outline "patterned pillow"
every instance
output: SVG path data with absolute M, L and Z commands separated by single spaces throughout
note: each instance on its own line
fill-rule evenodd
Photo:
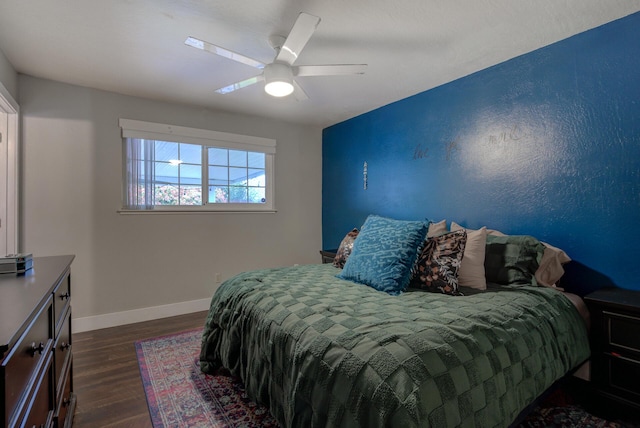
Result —
M 343 268 L 346 261 L 351 253 L 353 248 L 354 242 L 359 233 L 359 229 L 355 228 L 345 236 L 341 242 L 333 262 L 333 266 L 340 268 Z
M 467 232 L 464 229 L 437 236 L 428 238 L 423 248 L 416 264 L 414 276 L 411 282 L 411 286 L 425 290 L 435 292 L 439 292 L 451 295 L 461 295 L 458 286 L 458 273 L 463 256 L 467 238 Z
M 424 241 L 429 223 L 424 221 L 403 221 L 370 215 L 362 226 L 358 237 L 354 242 L 353 249 L 342 270 L 336 277 L 367 285 L 391 295 L 398 295 L 406 288 L 411 278 L 411 271 L 417 256 L 419 247 Z

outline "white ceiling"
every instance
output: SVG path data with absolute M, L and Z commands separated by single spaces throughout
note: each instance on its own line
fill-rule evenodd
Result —
M 126 94 L 321 126 L 328 126 L 477 71 L 640 10 L 639 0 L 299 0 L 0 0 L 0 49 L 18 73 Z M 298 77 L 298 81 L 311 99 L 297 102 L 293 96 L 278 100 L 265 94 L 260 84 L 225 95 L 213 93 L 215 89 L 255 75 L 257 69 L 183 45 L 187 36 L 194 36 L 267 63 L 276 55 L 267 40 L 271 34 L 287 35 L 297 16 L 302 11 L 321 17 L 322 21 L 295 64 L 368 63 L 367 74 L 354 76 Z

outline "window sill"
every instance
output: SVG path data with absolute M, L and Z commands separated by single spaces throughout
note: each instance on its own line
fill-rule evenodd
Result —
M 121 209 L 116 212 L 122 215 L 161 215 L 204 214 L 272 214 L 278 211 L 275 209 L 258 209 L 236 210 L 232 209 L 222 210 L 216 210 L 204 208 L 193 208 L 189 209 L 185 208 L 178 208 L 174 209 L 162 209 L 140 210 Z

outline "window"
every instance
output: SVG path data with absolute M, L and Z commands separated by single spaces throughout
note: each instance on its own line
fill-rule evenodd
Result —
M 222 203 L 266 203 L 266 181 L 265 154 L 245 151 L 208 147 L 207 151 L 208 167 L 208 202 L 213 204 Z
M 123 211 L 274 211 L 273 196 L 273 166 L 275 154 L 275 140 L 145 122 L 121 119 L 120 123 L 124 142 Z

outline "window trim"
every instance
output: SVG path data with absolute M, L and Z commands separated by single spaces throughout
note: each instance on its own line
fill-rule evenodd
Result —
M 119 123 L 122 133 L 123 158 L 121 207 L 118 212 L 124 214 L 153 214 L 212 213 L 245 213 L 276 212 L 274 183 L 275 179 L 274 161 L 276 150 L 276 140 L 267 138 L 171 125 L 120 118 Z M 201 205 L 181 205 L 177 206 L 157 205 L 150 209 L 125 208 L 124 204 L 127 183 L 126 170 L 127 159 L 125 138 L 136 138 L 181 143 L 197 144 L 202 146 L 204 151 L 207 147 L 215 147 L 236 150 L 265 153 L 265 172 L 267 179 L 265 192 L 267 196 L 265 204 L 240 204 L 236 203 L 216 204 L 206 202 Z M 208 187 L 208 178 L 203 174 L 203 185 Z M 208 168 L 203 164 L 203 172 Z

